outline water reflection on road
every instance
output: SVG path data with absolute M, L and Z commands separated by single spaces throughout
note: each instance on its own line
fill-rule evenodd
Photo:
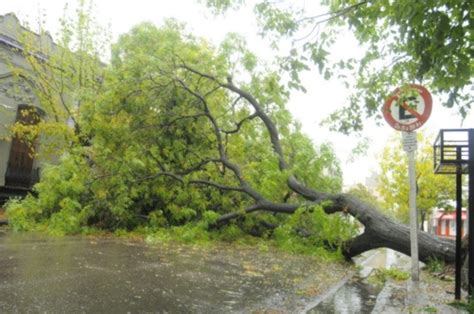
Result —
M 375 286 L 357 279 L 350 281 L 344 285 L 331 297 L 326 299 L 312 309 L 307 312 L 310 313 L 338 313 L 342 314 L 349 313 L 370 313 L 374 307 L 376 299 L 383 286 Z
M 386 268 L 395 267 L 405 269 L 409 268 L 410 259 L 404 255 L 389 249 L 380 249 L 375 251 L 369 252 L 360 258 L 356 259 L 356 263 L 361 267 L 360 276 L 355 276 L 339 287 L 331 294 L 330 294 L 315 306 L 308 310 L 308 313 L 336 313 L 340 314 L 359 313 L 371 313 L 376 303 L 377 298 L 383 287 L 382 285 L 375 285 L 367 282 L 366 278 L 374 268 Z

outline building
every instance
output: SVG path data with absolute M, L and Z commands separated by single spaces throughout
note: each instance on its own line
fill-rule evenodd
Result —
M 19 68 L 29 71 L 29 65 L 23 54 L 24 50 L 21 41 L 22 35 L 26 32 L 32 36 L 34 44 L 53 49 L 54 45 L 51 36 L 47 34 L 38 35 L 21 26 L 19 21 L 15 15 L 10 13 L 0 16 L 0 195 L 25 194 L 38 179 L 42 161 L 33 154 L 31 146 L 17 138 L 8 138 L 9 132 L 9 127 L 17 121 L 25 125 L 37 124 L 44 113 L 36 96 L 31 82 L 24 77 L 14 74 L 14 70 Z M 42 61 L 47 60 L 46 56 L 39 53 L 34 56 Z M 39 149 L 40 142 L 36 139 L 35 150 Z
M 434 213 L 433 217 L 433 221 L 432 230 L 434 234 L 444 237 L 450 238 L 454 238 L 456 235 L 456 218 L 457 216 L 455 211 L 448 212 L 441 210 L 439 210 Z M 462 208 L 462 220 L 463 224 L 462 229 L 462 237 L 466 236 L 467 230 L 467 210 Z

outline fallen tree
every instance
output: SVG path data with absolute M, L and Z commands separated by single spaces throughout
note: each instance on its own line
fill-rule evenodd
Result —
M 349 214 L 359 221 L 364 227 L 364 232 L 345 243 L 343 249 L 343 254 L 349 259 L 369 250 L 383 247 L 390 248 L 410 256 L 410 231 L 407 225 L 401 224 L 388 217 L 370 205 L 362 202 L 349 194 L 334 194 L 322 193 L 307 187 L 294 176 L 290 175 L 287 182 L 290 189 L 310 202 L 309 204 L 327 204 L 322 207 L 328 215 L 339 212 Z M 308 203 L 300 204 L 276 203 L 268 201 L 250 186 L 243 178 L 238 165 L 231 163 L 227 154 L 222 140 L 224 132 L 220 128 L 210 110 L 205 96 L 192 89 L 180 78 L 175 78 L 178 84 L 186 91 L 198 99 L 202 105 L 203 112 L 213 128 L 215 135 L 220 158 L 218 162 L 231 171 L 241 184 L 237 187 L 221 186 L 208 181 L 190 182 L 213 186 L 216 188 L 225 190 L 230 189 L 244 193 L 254 199 L 255 204 L 245 209 L 245 213 L 237 212 L 228 213 L 220 217 L 216 223 L 222 225 L 242 215 L 258 211 L 293 214 L 300 206 L 308 205 Z M 284 171 L 289 169 L 283 150 L 280 143 L 278 130 L 272 120 L 265 112 L 261 104 L 249 93 L 233 84 L 232 80 L 228 77 L 227 82 L 221 82 L 215 77 L 209 74 L 202 73 L 183 64 L 179 67 L 200 77 L 211 81 L 216 85 L 213 90 L 217 92 L 219 88 L 235 94 L 245 100 L 255 111 L 236 125 L 240 126 L 246 120 L 256 118 L 260 119 L 268 132 L 268 137 L 274 152 L 278 156 L 279 170 Z M 421 261 L 427 262 L 431 259 L 438 259 L 453 264 L 455 257 L 455 247 L 453 241 L 442 239 L 434 235 L 419 231 L 419 256 Z
M 184 39 L 174 24 L 159 30 L 148 24 L 137 27 L 129 34 L 123 36 L 115 48 L 110 65 L 99 90 L 85 91 L 86 105 L 81 106 L 81 116 L 75 129 L 88 139 L 86 145 L 81 141 L 72 144 L 58 166 L 46 169 L 40 183 L 35 186 L 37 197 L 29 196 L 24 202 L 13 202 L 8 205 L 8 213 L 14 229 L 28 229 L 30 224 L 46 222 L 48 227 L 56 227 L 67 233 L 79 232 L 82 228 L 91 226 L 109 230 L 132 229 L 146 224 L 154 228 L 163 228 L 195 223 L 201 227 L 212 228 L 224 226 L 259 213 L 271 213 L 270 219 L 277 215 L 296 215 L 301 208 L 321 207 L 327 215 L 350 215 L 363 226 L 363 232 L 342 243 L 336 241 L 347 259 L 374 248 L 387 247 L 409 255 L 409 227 L 398 223 L 350 195 L 338 193 L 339 187 L 330 180 L 339 176 L 333 161 L 322 159 L 318 164 L 313 161 L 314 156 L 294 162 L 297 152 L 304 148 L 310 155 L 316 155 L 313 145 L 297 128 L 284 108 L 289 93 L 279 83 L 278 75 L 258 73 L 247 50 L 243 52 L 251 82 L 244 87 L 227 76 L 234 51 L 228 48 L 219 54 L 195 39 Z M 439 259 L 450 263 L 454 261 L 454 243 L 420 231 L 420 260 Z M 275 223 L 284 223 L 284 219 L 275 219 Z

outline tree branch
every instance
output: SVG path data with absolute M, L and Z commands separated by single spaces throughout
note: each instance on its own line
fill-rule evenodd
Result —
M 222 130 L 223 133 L 228 134 L 233 134 L 239 132 L 243 124 L 247 121 L 252 120 L 258 116 L 255 112 L 254 114 L 248 116 L 243 119 L 237 123 L 235 128 L 231 130 Z

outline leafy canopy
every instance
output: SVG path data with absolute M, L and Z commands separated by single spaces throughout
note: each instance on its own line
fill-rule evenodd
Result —
M 81 0 L 73 18 L 67 15 L 68 10 L 67 5 L 64 11 L 64 16 L 60 20 L 60 32 L 54 43 L 48 32 L 44 29 L 40 21 L 40 35 L 52 40 L 41 41 L 36 33 L 28 31 L 23 32 L 20 39 L 23 50 L 19 51 L 25 62 L 24 66 L 11 65 L 12 69 L 19 81 L 26 80 L 32 84 L 32 92 L 38 100 L 44 115 L 37 128 L 30 128 L 29 132 L 34 134 L 29 138 L 34 140 L 38 135 L 47 140 L 42 141 L 40 152 L 36 152 L 50 157 L 67 151 L 70 147 L 87 141 L 87 121 L 86 112 L 94 107 L 95 98 L 102 87 L 105 66 L 101 61 L 110 42 L 108 34 L 95 20 L 91 14 L 92 7 L 88 6 L 86 1 Z M 26 134 L 19 123 L 12 128 L 12 133 L 24 138 Z
M 473 1 L 444 0 L 434 0 L 419 2 L 408 0 L 391 1 L 387 0 L 367 1 L 341 0 L 335 1 L 321 0 L 322 6 L 316 6 L 303 1 L 274 1 L 263 0 L 255 2 L 254 11 L 260 23 L 260 30 L 263 37 L 271 39 L 273 48 L 278 49 L 285 45 L 278 44 L 284 37 L 292 42 L 291 50 L 282 52 L 282 58 L 277 62 L 284 71 L 290 74 L 289 86 L 304 89 L 298 73 L 311 69 L 314 65 L 326 79 L 334 78 L 342 81 L 349 88 L 353 88 L 354 92 L 350 99 L 349 105 L 331 115 L 328 120 L 335 129 L 344 132 L 363 129 L 364 116 L 380 118 L 380 108 L 389 93 L 397 87 L 416 82 L 425 85 L 434 93 L 444 97 L 443 105 L 449 108 L 455 108 L 464 118 L 471 109 L 473 100 L 470 95 L 474 70 L 472 38 L 472 17 Z M 361 59 L 351 55 L 340 60 L 331 56 L 330 49 L 337 40 L 339 35 L 344 35 L 347 30 L 351 31 L 365 52 Z M 228 9 L 237 7 L 246 3 L 241 0 L 231 1 L 207 0 L 206 4 L 221 13 Z

